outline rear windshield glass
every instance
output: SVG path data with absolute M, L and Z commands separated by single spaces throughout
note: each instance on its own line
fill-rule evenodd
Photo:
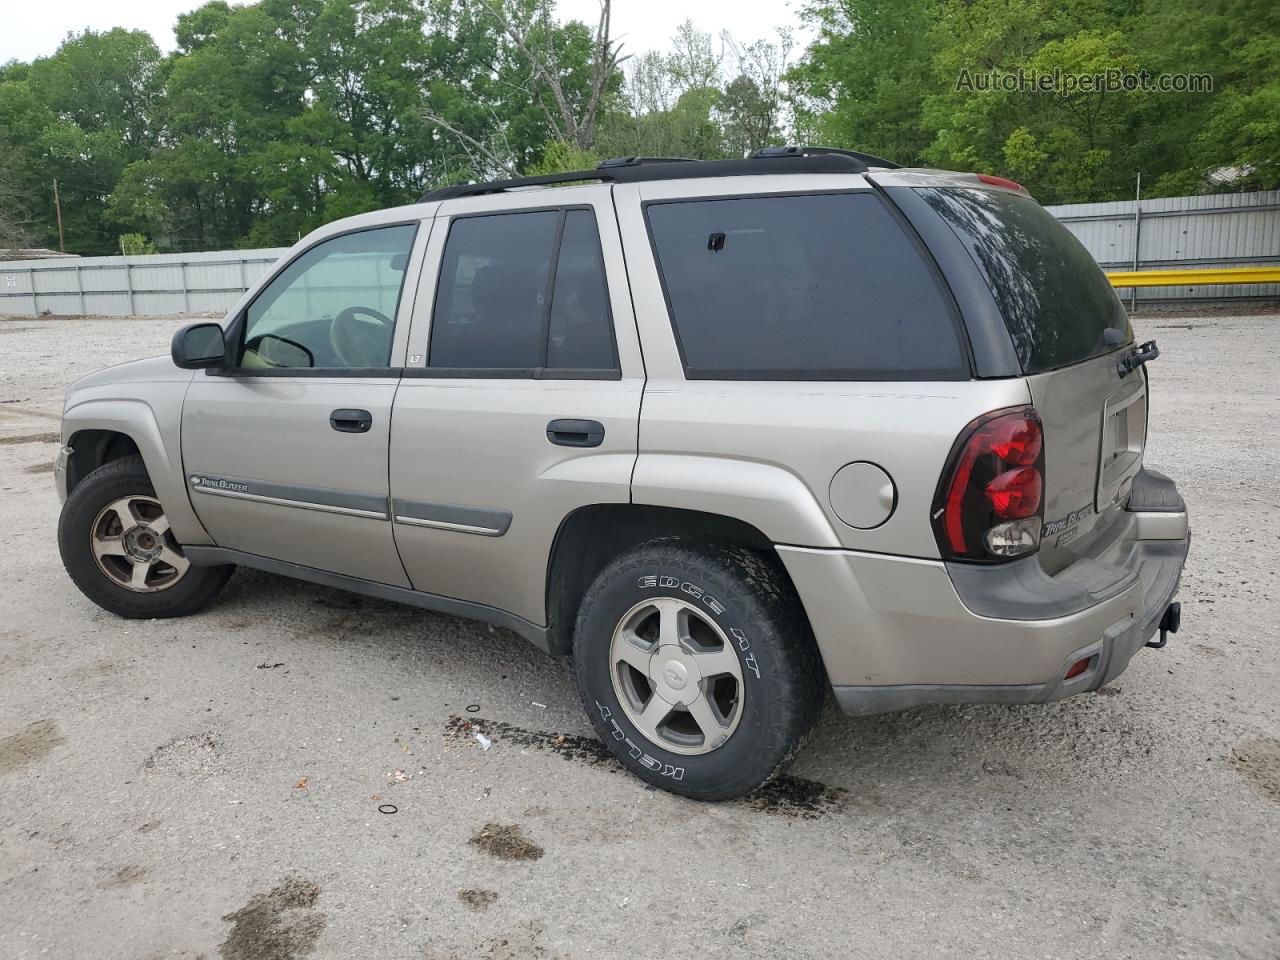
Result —
M 1062 224 L 1031 198 L 1009 193 L 977 189 L 927 188 L 920 191 L 927 203 L 951 226 L 983 273 L 1005 321 L 1024 372 L 1033 373 L 1069 365 L 1111 351 L 1134 338 L 1128 317 L 1114 290 L 1089 252 Z
M 921 254 L 876 195 L 857 193 L 649 203 L 647 213 L 667 299 L 689 379 L 827 380 L 968 379 L 970 372 L 955 316 Z

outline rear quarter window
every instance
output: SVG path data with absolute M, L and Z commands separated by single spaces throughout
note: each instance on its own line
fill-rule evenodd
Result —
M 1086 248 L 1045 209 L 1029 197 L 997 191 L 965 188 L 926 188 L 919 191 L 928 205 L 946 222 L 963 243 L 985 279 L 1001 313 L 1024 372 L 1030 374 L 1071 365 L 1111 351 L 1134 339 L 1131 325 L 1116 292 Z
M 970 367 L 954 309 L 921 249 L 877 195 L 868 192 L 660 202 L 646 204 L 646 214 L 667 302 L 687 376 L 694 379 L 823 380 L 969 379 Z

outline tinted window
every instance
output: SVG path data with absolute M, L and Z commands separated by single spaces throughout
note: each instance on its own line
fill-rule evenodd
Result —
M 541 369 L 612 369 L 616 367 L 612 330 L 595 214 L 584 209 L 505 214 L 462 218 L 453 221 L 445 249 L 433 318 L 429 364 L 434 367 L 513 370 L 528 376 Z
M 928 204 L 942 217 L 965 244 L 992 291 L 1025 372 L 1031 373 L 1068 365 L 1110 351 L 1133 339 L 1132 328 L 1118 296 L 1086 248 L 1058 221 L 1031 198 L 1008 193 L 975 189 L 929 189 L 920 191 Z
M 298 257 L 268 284 L 248 307 L 239 365 L 246 369 L 284 367 L 355 368 L 382 367 L 389 365 L 395 318 L 416 225 L 403 225 L 350 233 L 321 242 Z
M 952 312 L 921 254 L 877 197 L 867 193 L 661 203 L 648 206 L 647 213 L 668 301 L 688 376 L 693 378 L 828 379 L 968 378 L 968 366 Z
M 567 369 L 611 369 L 616 367 L 611 314 L 608 304 L 604 267 L 595 216 L 587 210 L 567 211 L 557 266 L 549 324 L 548 367 Z
M 541 366 L 544 304 L 559 213 L 553 210 L 527 213 L 463 218 L 452 221 L 444 255 L 433 319 L 429 361 L 431 366 L 462 368 L 535 368 Z

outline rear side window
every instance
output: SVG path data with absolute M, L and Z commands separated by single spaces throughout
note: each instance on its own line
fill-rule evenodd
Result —
M 1133 340 L 1132 328 L 1117 294 L 1089 252 L 1063 225 L 1031 198 L 1003 192 L 961 188 L 929 188 L 919 191 L 929 206 L 943 218 L 964 244 L 984 276 L 1003 317 L 1024 371 L 1030 374 L 1073 364 L 1110 351 Z
M 850 193 L 650 203 L 646 211 L 671 316 L 689 379 L 829 380 L 968 379 L 970 370 L 955 316 L 924 256 L 875 194 Z
M 614 370 L 617 364 L 602 256 L 594 213 L 585 209 L 537 211 L 461 218 L 453 220 L 444 253 L 432 325 L 429 367 L 510 371 L 510 376 L 533 376 L 558 370 Z

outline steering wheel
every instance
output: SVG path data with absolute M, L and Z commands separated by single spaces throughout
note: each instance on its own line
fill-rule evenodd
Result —
M 343 310 L 332 320 L 330 328 L 330 343 L 337 358 L 343 366 L 354 368 L 380 367 L 387 364 L 394 323 L 392 319 L 372 308 L 361 306 L 353 306 Z

